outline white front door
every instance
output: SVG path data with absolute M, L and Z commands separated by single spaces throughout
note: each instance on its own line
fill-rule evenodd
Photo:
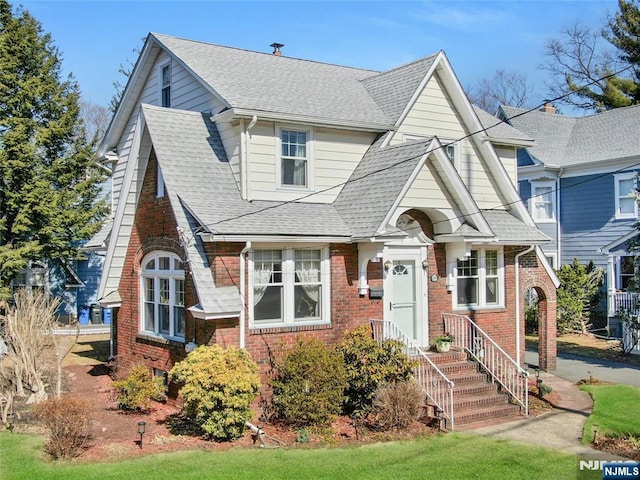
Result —
M 426 303 L 426 287 L 425 276 L 422 266 L 422 260 L 421 249 L 389 249 L 387 257 L 389 268 L 385 273 L 384 297 L 385 303 L 385 319 L 393 321 L 408 337 L 414 340 L 420 345 L 426 345 L 427 332 Z

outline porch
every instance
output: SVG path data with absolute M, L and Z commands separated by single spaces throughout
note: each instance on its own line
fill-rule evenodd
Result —
M 609 307 L 608 322 L 609 336 L 621 339 L 626 344 L 625 349 L 634 354 L 640 354 L 640 330 L 635 331 L 630 331 L 625 323 L 623 323 L 621 313 L 626 312 L 630 315 L 636 317 L 640 317 L 640 293 L 636 292 L 623 292 L 615 291 L 609 295 Z

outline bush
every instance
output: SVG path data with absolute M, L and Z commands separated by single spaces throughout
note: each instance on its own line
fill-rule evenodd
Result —
M 297 427 L 313 426 L 327 426 L 340 413 L 344 390 L 347 385 L 344 366 L 341 355 L 333 349 L 329 349 L 319 340 L 311 338 L 307 340 L 299 339 L 296 347 L 287 352 L 281 364 L 276 367 L 277 373 L 272 382 L 274 393 L 274 406 L 279 416 Z
M 225 349 L 218 345 L 201 346 L 190 352 L 186 359 L 176 364 L 169 373 L 170 377 L 181 385 L 180 394 L 184 400 L 184 411 L 187 416 L 195 421 L 206 437 L 218 441 L 231 441 L 240 437 L 244 430 L 246 422 L 252 419 L 253 413 L 250 407 L 258 393 L 259 385 L 258 367 L 245 350 L 230 347 Z
M 120 409 L 131 411 L 146 411 L 150 408 L 152 400 L 164 399 L 164 387 L 162 379 L 153 377 L 149 369 L 145 365 L 139 364 L 131 368 L 127 377 L 113 382 L 112 388 L 116 395 Z
M 371 410 L 376 391 L 381 383 L 408 380 L 412 375 L 412 370 L 415 365 L 405 354 L 402 343 L 395 340 L 384 340 L 381 345 L 373 339 L 369 326 L 363 325 L 345 334 L 338 348 L 342 355 L 346 370 L 348 386 L 345 392 L 344 411 L 347 415 L 364 416 Z
M 397 428 L 405 428 L 420 417 L 425 398 L 425 395 L 420 387 L 412 380 L 383 383 L 377 390 L 373 403 L 373 409 L 379 427 L 384 429 Z
M 46 452 L 54 459 L 68 459 L 78 456 L 91 437 L 91 428 L 93 420 L 91 406 L 80 398 L 68 395 L 57 398 L 52 398 L 38 404 L 34 408 L 35 417 L 44 423 L 49 432 L 49 439 L 45 447 Z

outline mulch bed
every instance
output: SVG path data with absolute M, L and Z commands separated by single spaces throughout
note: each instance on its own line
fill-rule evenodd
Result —
M 112 381 L 109 367 L 103 364 L 93 366 L 77 365 L 64 367 L 67 374 L 67 389 L 74 395 L 81 396 L 93 404 L 94 417 L 92 440 L 80 457 L 80 461 L 91 461 L 114 460 L 164 452 L 199 449 L 204 450 L 222 450 L 234 448 L 257 448 L 260 444 L 248 429 L 237 441 L 220 443 L 207 440 L 180 428 L 181 420 L 179 408 L 174 405 L 155 402 L 148 413 L 127 413 L 119 409 L 110 388 Z M 326 431 L 318 433 L 304 431 L 303 435 L 286 425 L 278 423 L 264 423 L 260 425 L 265 433 L 267 446 L 310 447 L 319 446 L 335 446 L 407 439 L 434 434 L 436 430 L 416 421 L 409 427 L 401 431 L 378 432 L 365 426 L 356 433 L 353 423 L 348 417 L 340 417 Z M 141 447 L 137 426 L 139 421 L 147 422 Z

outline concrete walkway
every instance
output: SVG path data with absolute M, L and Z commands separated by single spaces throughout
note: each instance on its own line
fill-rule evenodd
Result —
M 558 394 L 558 400 L 554 410 L 534 418 L 532 417 L 501 424 L 493 425 L 474 430 L 473 432 L 486 436 L 539 445 L 573 454 L 592 454 L 597 452 L 581 443 L 583 426 L 592 409 L 592 401 L 590 396 L 585 392 L 580 391 L 577 386 L 568 381 L 545 372 L 540 372 L 540 378 Z
M 606 362 L 563 354 L 558 357 L 558 368 L 552 373 L 540 372 L 540 378 L 558 394 L 554 410 L 534 418 L 525 418 L 511 422 L 493 425 L 475 429 L 474 432 L 486 436 L 539 445 L 577 455 L 598 458 L 625 460 L 626 459 L 595 450 L 581 443 L 583 428 L 586 420 L 592 411 L 593 403 L 590 395 L 578 389 L 576 382 L 591 375 L 597 379 L 614 383 L 626 383 L 640 386 L 640 368 L 616 362 Z M 529 374 L 535 375 L 535 366 L 537 366 L 537 352 L 527 352 L 526 361 L 530 365 Z

